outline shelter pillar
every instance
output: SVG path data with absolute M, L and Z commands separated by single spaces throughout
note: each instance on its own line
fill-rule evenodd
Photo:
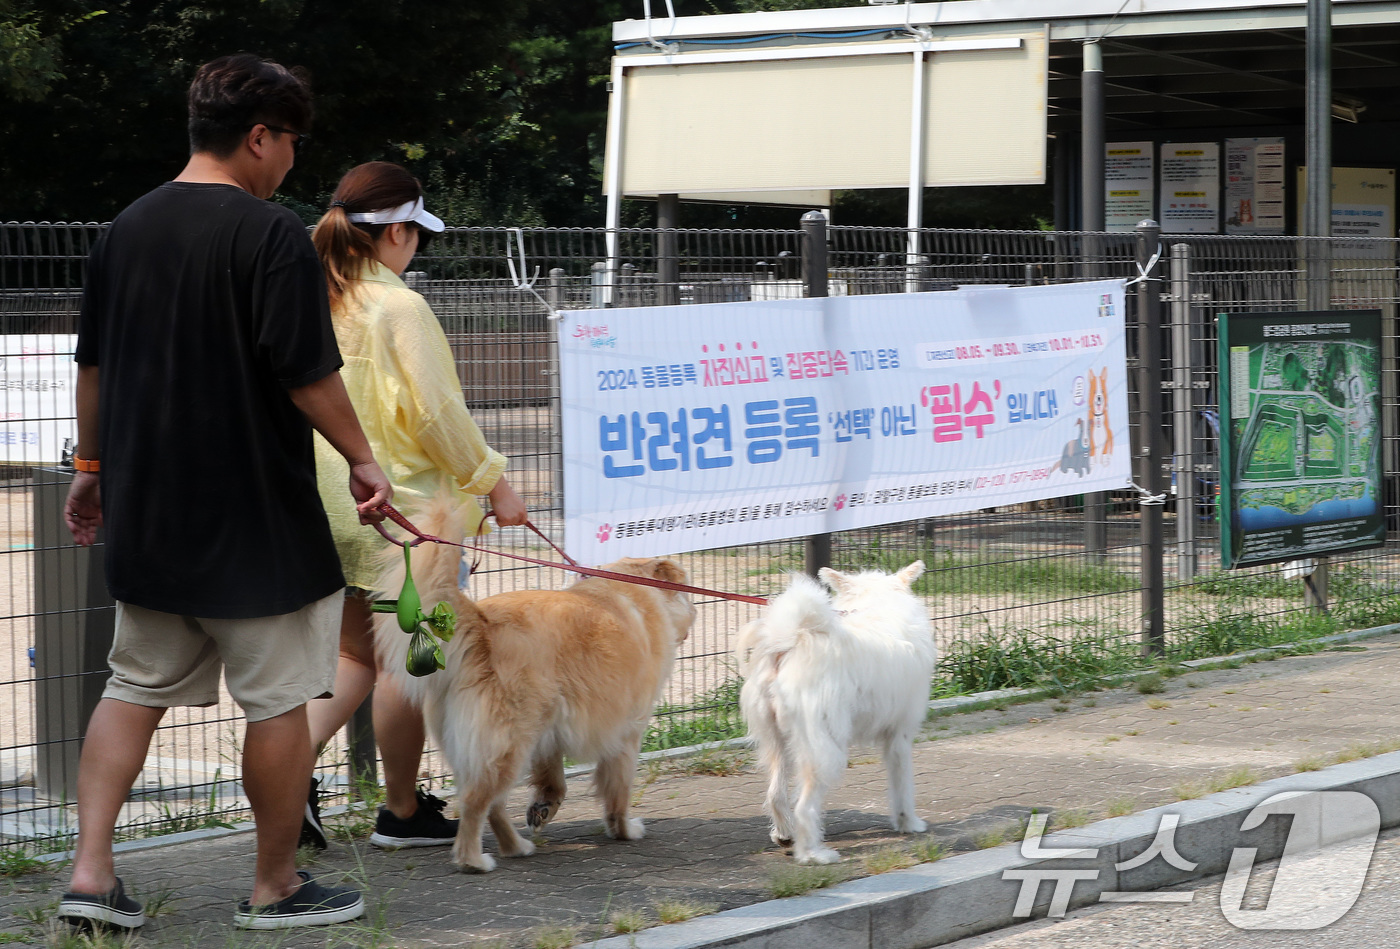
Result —
M 1087 232 L 1101 232 L 1105 229 L 1104 180 L 1105 168 L 1104 78 L 1101 48 L 1097 42 L 1084 43 L 1084 56 L 1081 80 L 1081 143 L 1080 156 L 1081 178 L 1081 228 Z M 1084 497 L 1085 547 L 1090 556 L 1102 559 L 1107 554 L 1107 494 L 1095 491 Z M 1103 241 L 1094 234 L 1086 234 L 1082 250 L 1084 276 L 1091 279 L 1102 276 Z

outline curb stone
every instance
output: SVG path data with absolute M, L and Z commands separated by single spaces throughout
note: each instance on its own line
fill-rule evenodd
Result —
M 1043 849 L 1098 849 L 1095 858 L 1023 857 L 1020 842 L 848 882 L 804 896 L 760 903 L 688 921 L 586 943 L 592 949 L 752 949 L 924 949 L 1047 915 L 1056 884 L 1039 885 L 1030 916 L 1012 916 L 1023 882 L 1003 877 L 1005 872 L 1040 868 L 1098 870 L 1097 878 L 1075 882 L 1068 909 L 1099 902 L 1100 893 L 1150 891 L 1225 872 L 1236 847 L 1256 848 L 1255 861 L 1275 860 L 1282 854 L 1290 824 L 1273 819 L 1245 832 L 1239 827 L 1259 803 L 1282 792 L 1356 791 L 1367 795 L 1378 806 L 1382 829 L 1400 825 L 1400 751 L 1310 772 L 1300 773 L 1046 835 L 1040 844 Z M 1115 866 L 1142 854 L 1155 839 L 1163 815 L 1179 815 L 1175 836 L 1176 852 L 1196 868 L 1184 871 L 1158 858 L 1120 873 Z M 1326 842 L 1314 841 L 1296 851 L 1315 850 Z

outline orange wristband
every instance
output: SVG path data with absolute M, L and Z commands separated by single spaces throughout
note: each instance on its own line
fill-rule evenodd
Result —
M 100 471 L 100 459 L 89 460 L 74 456 L 72 460 L 73 467 L 78 471 L 96 473 Z

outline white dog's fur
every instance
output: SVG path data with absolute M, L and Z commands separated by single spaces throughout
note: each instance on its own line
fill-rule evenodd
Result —
M 878 744 L 882 750 L 888 776 L 891 825 L 899 832 L 923 832 L 927 825 L 914 812 L 912 742 L 926 716 L 930 681 L 936 653 L 926 610 L 909 588 L 925 569 L 920 560 L 893 574 L 873 570 L 848 575 L 824 567 L 819 575 L 835 593 L 834 600 L 811 578 L 794 574 L 787 590 L 772 601 L 763 617 L 742 629 L 738 646 L 739 665 L 746 675 L 739 702 L 761 759 L 771 776 L 764 808 L 772 820 L 771 839 L 784 846 L 791 842 L 795 859 L 801 863 L 833 863 L 840 855 L 824 845 L 822 815 L 825 797 L 846 767 L 848 746 L 853 742 Z M 794 779 L 799 787 L 795 808 L 789 795 Z

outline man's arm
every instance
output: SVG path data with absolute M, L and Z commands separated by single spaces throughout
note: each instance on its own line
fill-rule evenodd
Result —
M 96 472 L 75 471 L 64 507 L 65 521 L 76 543 L 81 546 L 89 546 L 95 542 L 97 530 L 102 524 L 100 489 L 100 475 Z M 75 456 L 90 461 L 100 461 L 100 447 L 98 435 L 99 417 L 99 367 L 79 365 L 75 394 L 78 441 Z
M 350 491 L 355 500 L 362 524 L 384 520 L 377 508 L 392 498 L 392 487 L 373 457 L 338 370 L 313 383 L 288 390 L 289 396 L 314 427 L 350 465 Z

